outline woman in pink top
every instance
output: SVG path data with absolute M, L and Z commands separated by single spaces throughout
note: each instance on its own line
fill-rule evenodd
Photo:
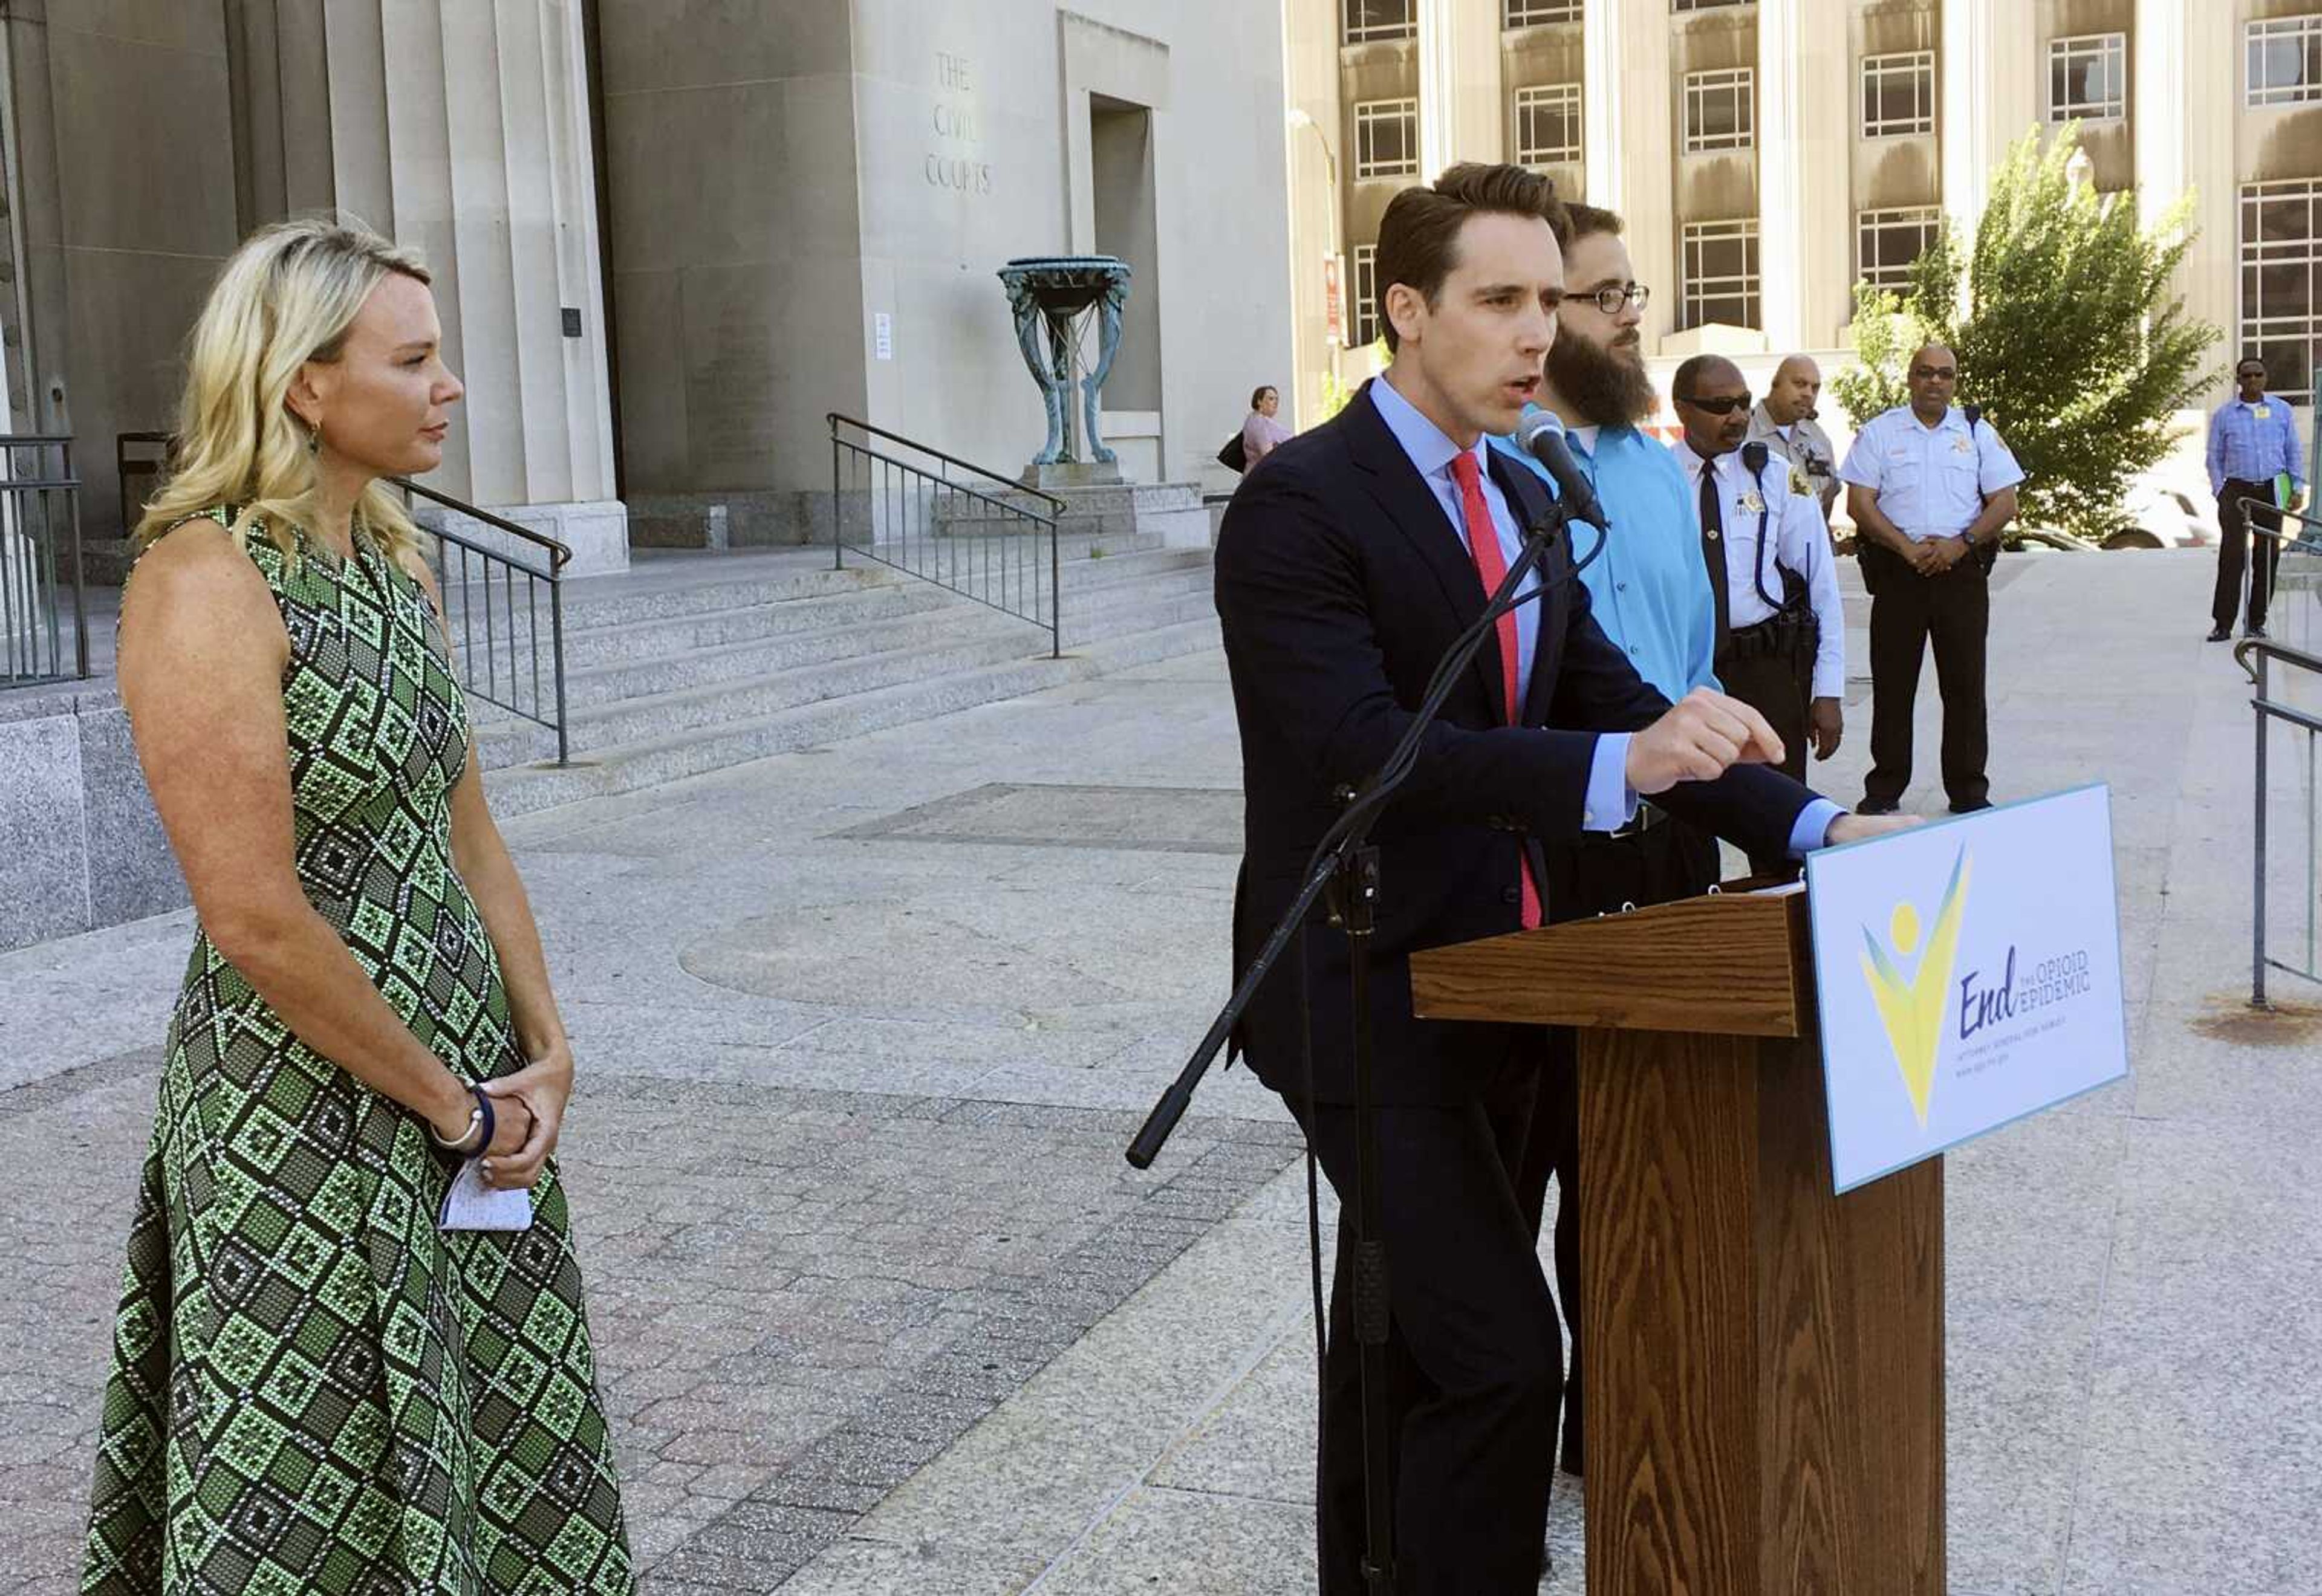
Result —
M 1243 426 L 1242 440 L 1247 463 L 1245 470 L 1254 466 L 1267 453 L 1293 434 L 1275 418 L 1280 406 L 1277 388 L 1266 385 L 1254 390 L 1251 400 L 1251 411 Z

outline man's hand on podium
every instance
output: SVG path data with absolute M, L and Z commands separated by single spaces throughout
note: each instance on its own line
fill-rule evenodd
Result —
M 1832 846 L 1864 840 L 1915 827 L 1922 824 L 1922 817 L 1909 815 L 1863 815 L 1846 813 L 1833 817 L 1825 832 L 1824 846 Z
M 1786 753 L 1781 740 L 1760 714 L 1748 704 L 1705 688 L 1696 688 L 1648 727 L 1631 735 L 1626 752 L 1625 777 L 1629 789 L 1642 797 L 1661 793 L 1680 781 L 1714 780 L 1736 762 L 1778 764 Z

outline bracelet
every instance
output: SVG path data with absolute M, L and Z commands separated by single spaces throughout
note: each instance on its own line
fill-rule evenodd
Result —
M 474 1106 L 471 1110 L 467 1130 L 458 1139 L 448 1141 L 437 1135 L 431 1122 L 427 1127 L 428 1137 L 437 1149 L 464 1155 L 480 1152 L 490 1145 L 495 1131 L 495 1116 L 489 1097 L 480 1088 L 471 1086 L 469 1090 L 474 1100 Z

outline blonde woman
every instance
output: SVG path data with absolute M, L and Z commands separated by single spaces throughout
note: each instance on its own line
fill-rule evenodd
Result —
M 428 275 L 416 259 L 359 228 L 301 221 L 259 233 L 227 263 L 194 331 L 173 474 L 145 513 L 121 624 L 118 677 L 143 768 L 197 910 L 196 945 L 176 1011 L 129 1251 L 104 1413 L 84 1591 L 631 1591 L 623 1516 L 554 1152 L 573 1069 L 528 901 L 483 799 L 433 579 L 417 557 L 416 529 L 377 479 L 435 467 L 460 383 L 444 365 Z M 476 1156 L 490 1186 L 530 1189 L 528 1230 L 438 1229 L 451 1174 Z

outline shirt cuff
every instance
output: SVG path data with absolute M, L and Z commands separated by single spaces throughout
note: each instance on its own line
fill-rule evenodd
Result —
M 1788 851 L 1791 858 L 1799 858 L 1825 845 L 1830 824 L 1847 811 L 1830 798 L 1816 796 L 1800 813 L 1791 833 Z
M 1610 833 L 1627 824 L 1635 815 L 1639 798 L 1625 781 L 1625 760 L 1631 734 L 1606 733 L 1597 736 L 1584 798 L 1582 830 Z

